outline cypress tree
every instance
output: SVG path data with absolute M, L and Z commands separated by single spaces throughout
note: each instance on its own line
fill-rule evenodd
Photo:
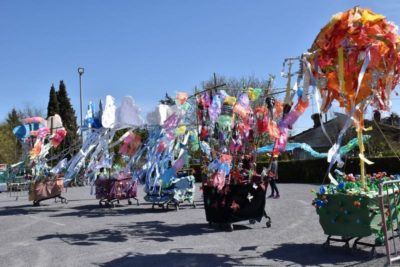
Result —
M 62 144 L 62 148 L 70 148 L 73 144 L 77 142 L 79 138 L 77 134 L 78 127 L 77 125 L 75 111 L 72 106 L 70 99 L 67 93 L 66 87 L 62 79 L 60 82 L 59 89 L 57 93 L 57 98 L 59 106 L 59 114 L 63 122 L 63 126 L 67 131 L 67 135 L 65 139 Z
M 53 83 L 50 90 L 49 99 L 47 110 L 47 117 L 53 116 L 56 114 L 60 114 L 59 101 L 58 103 L 57 94 Z

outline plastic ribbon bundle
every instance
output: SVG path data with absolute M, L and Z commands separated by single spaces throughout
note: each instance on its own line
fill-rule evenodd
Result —
M 132 97 L 128 96 L 124 97 L 120 106 L 116 107 L 115 99 L 111 96 L 107 94 L 104 106 L 100 100 L 99 111 L 95 112 L 92 102 L 89 103 L 86 119 L 86 124 L 84 128 L 80 129 L 84 137 L 83 143 L 79 151 L 65 164 L 65 175 L 64 179 L 67 183 L 76 178 L 79 174 L 83 173 L 85 177 L 89 177 L 89 182 L 93 185 L 97 178 L 96 173 L 101 168 L 111 168 L 112 164 L 113 154 L 109 152 L 111 148 L 120 145 L 118 152 L 125 158 L 126 168 L 120 170 L 129 173 L 131 171 L 129 167 L 133 164 L 132 159 L 136 159 L 136 154 L 142 151 L 140 148 L 142 144 L 141 136 L 137 133 L 133 131 L 144 124 L 140 114 L 140 109 L 135 103 Z M 113 144 L 112 142 L 116 133 L 125 129 L 125 133 L 117 140 Z M 85 165 L 85 170 L 82 169 Z
M 312 147 L 305 143 L 287 143 L 286 147 L 286 151 L 292 151 L 296 149 L 301 149 L 307 152 L 312 156 L 318 158 L 324 158 L 329 157 L 328 153 L 322 153 L 315 151 Z M 358 140 L 357 138 L 353 138 L 345 145 L 341 147 L 340 146 L 339 153 L 340 155 L 344 155 L 355 149 L 358 145 Z M 261 147 L 256 150 L 256 153 L 265 153 L 272 152 L 274 148 L 274 144 L 272 144 L 265 146 Z M 370 137 L 369 135 L 365 135 L 363 136 L 364 140 L 362 141 L 366 142 Z
M 189 119 L 186 115 L 191 106 L 188 100 L 188 94 L 182 92 L 177 94 L 176 98 L 177 100 L 175 105 L 170 105 L 169 110 L 174 112 L 169 113 L 161 126 L 156 125 L 148 129 L 149 131 L 149 138 L 145 145 L 146 155 L 146 163 L 140 172 L 143 173 L 145 185 L 144 191 L 149 194 L 156 194 L 168 188 L 173 182 L 176 177 L 178 172 L 183 169 L 189 158 L 188 153 L 189 149 L 196 150 L 200 148 L 199 140 L 197 136 L 197 132 L 188 125 L 187 120 Z M 211 101 L 204 96 L 201 100 L 205 105 L 209 105 Z

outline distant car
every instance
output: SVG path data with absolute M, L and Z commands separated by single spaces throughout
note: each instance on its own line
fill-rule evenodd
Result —
M 0 192 L 4 192 L 7 191 L 7 181 L 8 177 L 7 164 L 0 164 Z

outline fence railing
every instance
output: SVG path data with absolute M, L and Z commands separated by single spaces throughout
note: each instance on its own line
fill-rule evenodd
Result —
M 400 180 L 395 180 L 391 181 L 386 181 L 379 185 L 379 203 L 381 212 L 382 220 L 382 229 L 384 234 L 386 254 L 387 255 L 388 263 L 391 264 L 396 261 L 400 261 L 400 225 L 399 221 L 400 196 Z

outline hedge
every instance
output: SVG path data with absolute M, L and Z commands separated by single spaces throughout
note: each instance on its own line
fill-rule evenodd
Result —
M 320 184 L 324 182 L 326 183 L 330 181 L 326 176 L 327 170 L 329 165 L 326 159 L 324 159 L 281 161 L 279 161 L 278 174 L 280 183 L 313 183 Z M 396 157 L 377 157 L 368 159 L 375 163 L 372 165 L 366 165 L 366 169 L 367 173 L 371 173 L 383 171 L 387 172 L 389 174 L 400 174 L 400 160 Z M 346 173 L 359 174 L 359 158 L 347 158 L 343 169 L 340 169 Z M 199 164 L 194 164 L 190 166 L 195 172 L 196 181 L 201 182 L 201 169 Z M 260 172 L 264 166 L 268 168 L 269 162 L 257 162 L 257 171 Z

